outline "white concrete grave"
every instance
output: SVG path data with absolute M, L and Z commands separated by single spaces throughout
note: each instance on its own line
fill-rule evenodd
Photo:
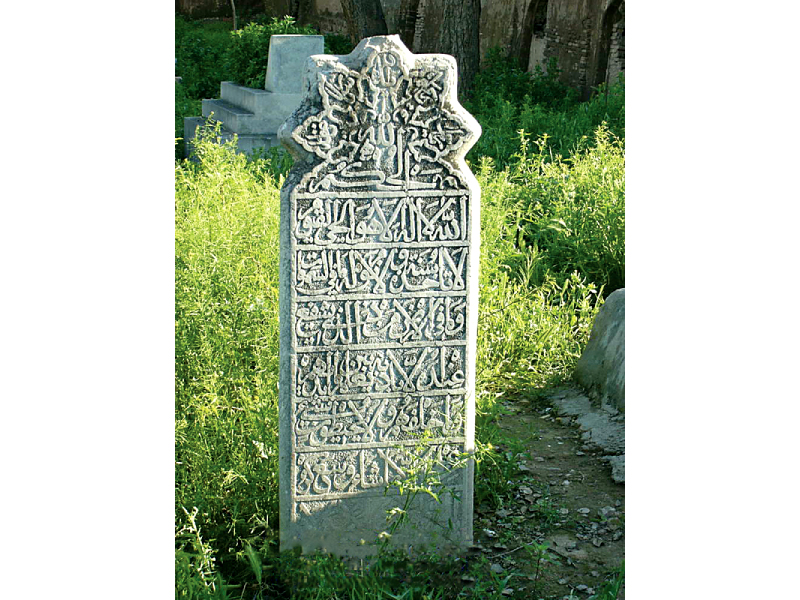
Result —
M 463 158 L 480 135 L 480 125 L 458 104 L 456 62 L 450 55 L 412 55 L 396 35 L 367 38 L 348 56 L 316 55 L 307 60 L 303 101 L 277 134 L 296 161 L 281 191 L 280 323 L 280 532 L 282 549 L 322 550 L 356 559 L 376 552 L 376 541 L 392 532 L 389 544 L 405 548 L 459 551 L 472 543 L 475 357 L 478 309 L 480 188 Z M 440 478 L 445 487 L 433 486 L 440 503 L 424 492 L 399 494 L 398 482 L 409 482 L 427 467 Z M 410 520 L 393 531 L 386 514 L 396 508 L 406 509 Z
M 231 140 L 235 133 L 238 137 L 238 151 L 248 154 L 259 148 L 267 148 L 278 145 L 277 130 L 302 100 L 301 87 L 303 70 L 308 56 L 324 52 L 324 37 L 320 35 L 271 35 L 264 89 L 249 88 L 230 82 L 220 82 L 221 99 L 206 99 L 202 101 L 202 117 L 186 118 L 184 122 L 184 135 L 186 142 L 186 157 L 191 151 L 191 141 L 195 136 L 197 127 L 202 126 L 213 113 L 213 119 L 222 123 L 221 138 L 223 142 Z

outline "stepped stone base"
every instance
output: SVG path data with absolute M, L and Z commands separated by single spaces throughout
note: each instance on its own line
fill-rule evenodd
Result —
M 222 124 L 221 131 L 222 142 L 232 139 L 234 135 L 238 136 L 238 152 L 252 155 L 256 149 L 280 146 L 277 140 L 277 131 L 299 105 L 304 95 L 302 91 L 302 77 L 308 56 L 324 52 L 324 36 L 284 35 L 272 35 L 270 43 L 265 89 L 254 89 L 228 82 L 220 82 L 220 99 L 203 99 L 202 104 L 202 117 L 187 117 L 184 122 L 185 156 L 190 156 L 197 127 L 204 125 L 207 120 L 212 118 Z
M 267 150 L 272 147 L 281 147 L 279 142 L 275 133 L 260 134 L 239 134 L 226 129 L 223 124 L 220 131 L 221 144 L 233 139 L 234 135 L 237 136 L 237 152 L 251 156 L 256 150 L 261 149 Z M 203 127 L 206 123 L 206 119 L 202 117 L 194 117 L 190 118 L 186 118 L 184 122 L 185 156 L 188 158 L 193 150 L 193 146 L 192 141 L 195 137 L 197 127 Z
M 258 148 L 267 149 L 274 146 L 281 146 L 277 140 L 277 130 L 300 103 L 301 94 L 278 94 L 263 90 L 248 88 L 229 82 L 221 82 L 221 99 L 206 99 L 202 101 L 202 117 L 184 118 L 185 157 L 189 157 L 193 146 L 191 142 L 195 136 L 197 127 L 205 125 L 207 120 L 212 119 L 222 123 L 221 133 L 223 142 L 230 140 L 234 135 L 238 136 L 238 152 L 250 155 Z

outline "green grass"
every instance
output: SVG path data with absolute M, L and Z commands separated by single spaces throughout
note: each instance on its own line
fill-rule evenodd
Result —
M 588 600 L 616 600 L 625 579 L 625 575 L 624 560 L 619 568 L 612 573 L 610 577 L 603 585 L 597 593 L 591 596 Z
M 330 556 L 303 556 L 278 552 L 278 427 L 277 423 L 279 191 L 289 164 L 285 157 L 273 152 L 251 160 L 215 143 L 213 128 L 200 133 L 196 161 L 175 161 L 175 311 L 176 599 L 331 598 L 455 598 L 462 590 L 461 574 L 477 578 L 466 597 L 500 597 L 502 583 L 485 565 L 456 558 L 431 556 L 409 557 L 388 553 L 362 571 L 350 571 Z M 552 99 L 515 105 L 501 95 L 486 99 L 476 112 L 483 128 L 483 139 L 468 157 L 482 187 L 479 326 L 477 353 L 477 451 L 476 502 L 498 507 L 511 500 L 509 482 L 519 474 L 511 457 L 524 450 L 494 425 L 504 402 L 538 398 L 545 389 L 570 378 L 603 297 L 624 284 L 624 105 L 611 116 L 607 110 L 624 86 L 584 104 L 562 97 L 540 82 L 539 93 Z M 176 103 L 191 108 L 196 99 L 176 89 Z M 553 510 L 543 504 L 537 517 L 545 524 Z M 535 84 L 518 77 L 513 93 Z M 520 133 L 518 129 L 540 117 L 539 125 Z M 602 116 L 614 117 L 604 126 Z
M 479 73 L 472 98 L 464 102 L 466 108 L 476 117 L 483 127 L 483 134 L 467 157 L 477 161 L 482 157 L 490 157 L 499 169 L 514 162 L 518 151 L 518 131 L 524 130 L 534 141 L 544 135 L 548 135 L 548 153 L 567 158 L 589 145 L 598 126 L 604 123 L 611 135 L 622 140 L 625 136 L 624 77 L 610 87 L 601 86 L 589 102 L 577 102 L 577 93 L 557 81 L 559 69 L 552 59 L 545 74 L 539 67 L 533 75 L 522 71 L 513 61 L 495 50 L 489 52 L 485 69 Z
M 262 543 L 276 534 L 278 502 L 277 497 L 278 264 L 279 184 L 227 147 L 201 141 L 198 165 L 187 163 L 176 167 L 176 333 L 176 505 L 179 528 L 186 526 L 182 511 L 198 509 L 196 524 L 200 536 L 213 540 L 220 551 L 217 564 L 233 561 L 249 537 L 258 536 Z

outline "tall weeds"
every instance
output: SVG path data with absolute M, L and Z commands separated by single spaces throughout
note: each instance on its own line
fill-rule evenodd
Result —
M 601 85 L 588 102 L 577 102 L 577 93 L 558 81 L 559 68 L 553 58 L 545 71 L 538 67 L 533 74 L 525 73 L 509 58 L 496 51 L 490 51 L 485 69 L 477 76 L 474 94 L 465 105 L 482 125 L 483 134 L 467 157 L 476 161 L 483 156 L 491 157 L 496 167 L 502 168 L 513 162 L 517 153 L 517 132 L 523 130 L 534 140 L 544 135 L 548 135 L 548 148 L 552 154 L 567 158 L 590 144 L 596 128 L 604 123 L 610 134 L 619 139 L 625 138 L 625 86 L 624 77 L 610 86 Z
M 234 153 L 231 145 L 223 146 L 213 143 L 214 130 L 204 131 L 198 144 L 198 164 L 186 162 L 176 165 L 176 317 L 175 321 L 176 381 L 176 491 L 176 529 L 186 530 L 186 514 L 195 514 L 194 522 L 212 548 L 217 567 L 231 567 L 248 539 L 257 535 L 259 546 L 270 541 L 277 533 L 278 493 L 277 471 L 278 279 L 279 181 L 264 175 L 257 165 Z
M 235 153 L 233 145 L 214 143 L 218 131 L 208 127 L 198 137 L 196 161 L 176 161 L 176 407 L 176 572 L 179 598 L 252 597 L 245 590 L 259 590 L 260 598 L 294 585 L 297 598 L 312 598 L 325 585 L 347 597 L 388 597 L 402 589 L 403 579 L 381 588 L 391 578 L 379 569 L 371 574 L 374 590 L 385 589 L 386 595 L 362 595 L 366 579 L 349 587 L 322 582 L 331 568 L 323 562 L 286 565 L 295 558 L 278 556 L 275 551 L 278 527 L 278 445 L 277 440 L 279 191 L 287 165 L 276 158 L 251 161 Z M 526 133 L 517 135 L 516 147 L 504 169 L 498 169 L 490 157 L 482 157 L 475 170 L 482 187 L 479 326 L 477 362 L 478 501 L 500 502 L 513 467 L 495 448 L 498 433 L 493 421 L 504 400 L 535 396 L 546 386 L 568 379 L 585 344 L 603 292 L 624 284 L 624 143 L 602 126 L 569 159 L 552 152 L 546 136 L 533 141 Z M 312 580 L 293 584 L 301 567 Z

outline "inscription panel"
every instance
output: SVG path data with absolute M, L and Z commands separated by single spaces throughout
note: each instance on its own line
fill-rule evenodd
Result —
M 296 398 L 318 396 L 405 392 L 410 393 L 431 390 L 462 390 L 466 381 L 464 367 L 466 346 L 457 346 L 430 346 L 408 349 L 359 349 L 327 350 L 320 352 L 298 354 L 297 361 L 295 387 Z
M 365 300 L 344 300 L 298 301 L 296 305 L 296 320 L 294 330 L 298 349 L 344 345 L 369 345 L 406 344 L 466 340 L 466 298 L 462 295 L 457 296 L 393 297 Z
M 452 496 L 447 508 L 424 505 L 420 531 L 398 536 L 412 544 L 432 543 L 432 531 L 450 546 L 463 549 L 472 539 L 472 463 L 469 457 L 474 448 L 474 359 L 476 333 L 479 187 L 462 160 L 480 132 L 476 122 L 455 101 L 455 64 L 450 56 L 410 54 L 396 36 L 367 38 L 347 57 L 315 56 L 309 62 L 307 97 L 279 132 L 280 139 L 297 160 L 281 192 L 281 378 L 280 383 L 281 547 L 302 546 L 304 550 L 322 549 L 356 557 L 372 551 L 378 534 L 387 528 L 386 505 L 402 506 L 393 484 L 432 468 Z M 355 534 L 372 538 L 366 546 Z
M 377 294 L 430 291 L 466 291 L 466 281 L 468 248 L 438 246 L 419 248 L 397 247 L 380 247 L 351 249 L 307 249 L 298 251 L 296 263 L 296 294 L 306 296 L 322 296 L 334 293 Z
M 294 431 L 296 448 L 367 447 L 417 441 L 426 432 L 435 439 L 444 438 L 459 439 L 464 435 L 465 394 L 442 394 L 420 394 L 354 397 L 345 399 L 338 396 L 317 396 L 307 399 L 298 400 L 296 404 L 297 413 Z
M 383 496 L 386 488 L 391 482 L 404 479 L 413 468 L 423 461 L 430 461 L 443 467 L 459 464 L 464 454 L 463 446 L 451 444 L 430 444 L 419 455 L 405 448 L 384 447 L 297 453 L 295 469 L 296 477 L 294 488 L 296 501 L 337 499 L 365 493 Z
M 322 246 L 333 244 L 343 244 L 350 245 L 380 243 L 449 242 L 467 240 L 467 196 L 455 190 L 455 194 L 422 195 L 418 194 L 345 198 L 322 198 L 319 194 L 302 197 L 297 200 L 296 223 L 293 233 L 298 243 Z

